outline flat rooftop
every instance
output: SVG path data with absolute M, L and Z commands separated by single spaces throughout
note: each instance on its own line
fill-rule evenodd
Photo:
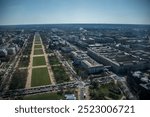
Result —
M 100 47 L 95 47 L 89 48 L 97 54 L 104 57 L 109 59 L 117 63 L 124 64 L 128 64 L 134 62 L 132 61 L 137 62 L 139 61 L 139 58 L 130 54 L 119 50 L 111 47 L 109 46 L 104 46 Z
M 100 64 L 91 58 L 89 57 L 86 59 L 82 61 L 87 65 L 89 66 L 87 67 L 99 67 L 104 65 Z
M 131 51 L 132 54 L 146 60 L 150 60 L 150 52 L 146 52 L 142 50 L 134 50 L 136 51 Z
M 80 51 L 76 51 L 74 52 L 73 50 L 72 54 L 76 57 L 80 59 L 84 59 L 89 57 L 88 56 L 86 53 Z

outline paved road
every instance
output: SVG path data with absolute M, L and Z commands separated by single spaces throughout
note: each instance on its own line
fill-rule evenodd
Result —
M 48 68 L 48 72 L 50 80 L 53 85 L 57 84 L 56 83 L 52 69 L 50 63 L 49 65 L 48 55 L 47 55 L 42 41 L 41 36 L 40 38 L 42 45 L 42 47 L 45 59 L 47 68 Z M 40 35 L 39 34 L 39 36 L 40 36 Z
M 48 68 L 48 72 L 50 80 L 52 84 L 55 84 L 55 81 L 53 73 L 51 69 L 51 66 L 49 64 L 47 55 L 45 51 L 45 48 L 44 48 L 42 40 L 39 33 L 35 33 L 33 41 L 31 54 L 30 57 L 30 62 L 28 68 L 28 73 L 26 85 L 26 88 L 30 88 L 31 86 L 32 71 L 32 68 L 38 68 L 47 67 Z M 38 66 L 32 66 L 33 64 L 33 57 L 38 57 L 39 56 L 44 56 L 46 63 L 46 65 Z M 34 51 L 35 49 L 38 50 L 38 49 L 42 49 L 43 50 L 43 54 L 38 55 L 34 55 Z M 35 44 L 35 39 L 36 41 L 37 35 L 40 39 L 41 44 Z M 34 48 L 35 45 L 42 45 L 42 48 Z
M 87 98 L 88 97 L 85 97 L 86 92 L 85 88 L 85 84 L 80 78 L 72 67 L 67 61 L 63 59 L 63 57 L 59 51 L 55 51 L 55 53 L 60 62 L 61 62 L 66 70 L 69 74 L 67 75 L 69 75 L 71 80 L 78 82 L 79 86 L 78 84 L 78 98 L 79 100 L 83 100 Z
M 45 92 L 51 92 L 56 91 L 56 92 L 61 90 L 61 88 L 65 89 L 72 88 L 78 88 L 78 96 L 79 100 L 90 99 L 88 89 L 88 85 L 91 83 L 85 82 L 87 81 L 83 82 L 74 70 L 72 66 L 66 61 L 59 51 L 54 51 L 55 54 L 59 60 L 63 65 L 69 74 L 71 79 L 73 82 L 62 83 L 60 84 L 55 84 L 55 81 L 52 70 L 51 71 L 51 66 L 49 64 L 47 55 L 45 51 L 45 49 L 42 42 L 41 37 L 40 39 L 42 44 L 42 48 L 44 53 L 44 56 L 46 61 L 46 65 L 42 66 L 34 66 L 37 67 L 48 67 L 49 74 L 52 84 L 50 85 L 35 87 L 29 87 L 31 82 L 32 66 L 33 56 L 42 56 L 40 55 L 33 55 L 34 49 L 34 45 L 35 37 L 34 35 L 34 39 L 32 47 L 31 57 L 30 62 L 31 60 L 29 67 L 29 73 L 30 73 L 28 77 L 30 76 L 30 78 L 27 82 L 29 86 L 25 87 L 28 89 L 20 89 L 9 91 L 8 91 L 4 94 L 0 94 L 1 97 L 6 98 L 17 96 L 19 96 L 33 94 Z M 92 80 L 94 80 L 102 84 L 108 83 L 110 82 L 110 78 L 105 77 L 103 78 L 96 78 Z M 125 90 L 125 92 L 128 92 L 130 98 L 134 98 L 133 97 L 125 83 L 123 81 L 123 86 Z M 112 76 L 111 74 L 111 79 L 114 79 L 116 81 L 120 79 L 121 78 L 115 77 L 117 76 L 113 74 Z M 77 51 L 77 48 L 76 49 Z
M 27 41 L 26 39 L 22 47 L 17 54 L 13 60 L 10 64 L 10 65 L 7 70 L 6 69 L 4 76 L 3 74 L 2 82 L 0 88 L 0 92 L 1 92 L 5 93 L 8 89 L 12 78 L 12 76 L 15 71 L 17 66 L 18 66 L 20 59 L 22 55 L 22 52 L 25 48 Z
M 8 99 L 10 98 L 11 100 L 12 96 L 14 98 L 16 96 L 21 96 L 25 95 L 36 94 L 46 92 L 51 92 L 56 91 L 54 92 L 61 91 L 62 87 L 64 89 L 72 88 L 76 88 L 78 85 L 78 83 L 74 82 L 68 82 L 64 83 L 61 83 L 56 85 L 52 85 L 51 83 L 51 85 L 47 85 L 43 86 L 32 87 L 28 89 L 22 89 L 10 90 L 6 92 L 4 93 L 6 94 L 0 93 L 0 97 L 2 97 L 4 99 Z
M 35 33 L 32 45 L 32 48 L 30 56 L 30 60 L 28 68 L 28 74 L 26 84 L 26 86 L 24 87 L 29 88 L 31 87 L 31 83 L 32 71 L 33 58 L 34 50 L 34 46 L 36 35 Z

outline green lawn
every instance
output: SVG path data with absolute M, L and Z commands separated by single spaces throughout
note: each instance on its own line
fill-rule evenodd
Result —
M 46 64 L 44 56 L 40 56 L 36 57 L 33 57 L 33 66 L 46 65 Z
M 39 40 L 35 40 L 35 44 L 41 44 L 41 41 Z
M 54 75 L 55 78 L 57 83 L 69 82 L 67 81 L 69 81 L 69 78 L 64 69 L 62 66 L 52 66 L 52 68 Z
M 64 99 L 64 96 L 62 95 L 60 95 L 56 93 L 45 93 L 43 94 L 39 94 L 27 96 L 24 97 L 24 100 L 57 100 Z
M 40 41 L 40 36 L 36 35 L 35 40 L 36 41 Z
M 38 55 L 43 54 L 43 50 L 41 49 L 36 49 L 38 50 L 34 50 L 34 55 Z
M 48 73 L 47 67 L 43 67 L 45 68 L 33 68 L 32 70 L 32 74 L 31 87 L 38 86 L 46 85 L 50 84 L 50 81 Z
M 42 48 L 42 45 L 34 45 L 34 48 Z

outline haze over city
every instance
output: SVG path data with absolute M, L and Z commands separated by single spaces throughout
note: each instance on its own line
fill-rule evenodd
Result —
M 118 24 L 150 24 L 150 12 L 149 8 L 150 4 L 149 0 L 1 0 L 0 3 L 0 25 L 6 25 L 27 24 L 51 24 L 72 23 L 99 23 Z
M 147 0 L 0 0 L 0 80 L 0 100 L 150 100 L 150 19 L 150 12 L 149 8 L 150 4 Z

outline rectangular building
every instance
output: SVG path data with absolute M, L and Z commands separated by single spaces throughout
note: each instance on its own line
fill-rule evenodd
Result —
M 145 69 L 145 68 L 147 65 L 147 61 L 143 60 L 142 60 L 138 57 L 137 56 L 133 56 L 133 55 L 119 50 L 111 47 L 109 46 L 102 46 L 100 47 L 93 47 L 88 49 L 88 55 L 92 58 L 98 62 L 103 64 L 105 65 L 109 65 L 111 66 L 113 71 L 119 73 L 124 73 L 128 71 L 129 70 L 140 70 Z

